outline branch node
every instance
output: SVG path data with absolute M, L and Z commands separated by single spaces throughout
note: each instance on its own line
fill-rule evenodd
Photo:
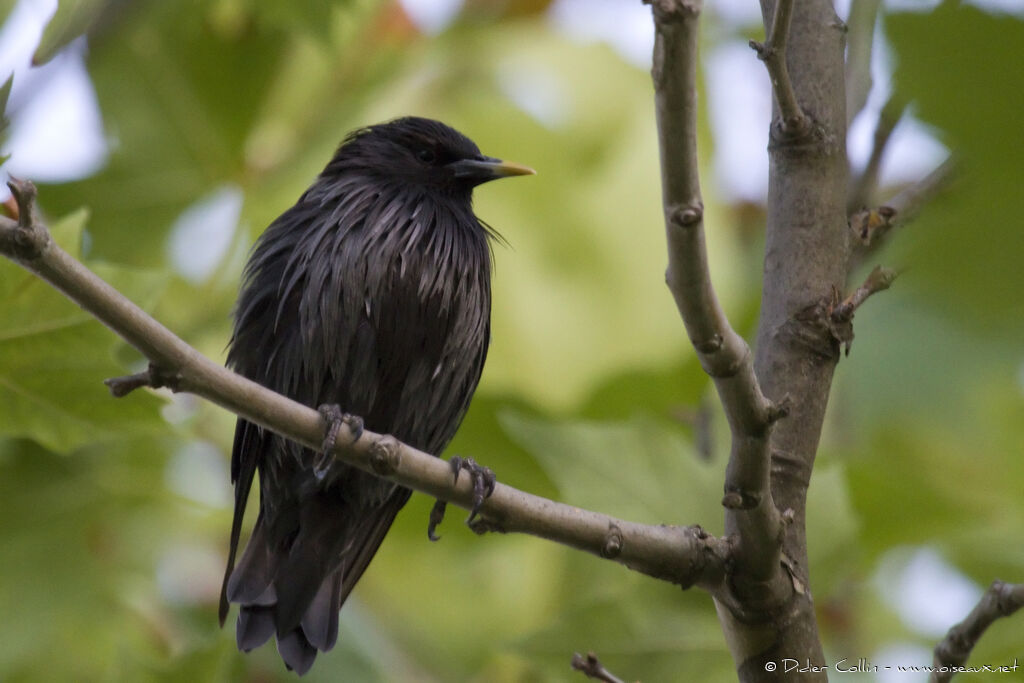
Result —
M 483 535 L 490 532 L 504 534 L 508 533 L 506 527 L 497 521 L 479 516 L 471 521 L 467 521 L 467 525 L 476 535 Z
M 622 550 L 623 544 L 623 538 L 621 530 L 617 525 L 611 523 L 601 549 L 601 557 L 608 559 L 613 559 L 619 556 Z
M 651 5 L 654 18 L 657 23 L 671 23 L 699 15 L 702 9 L 702 0 L 643 0 L 643 4 Z
M 811 128 L 810 119 L 801 112 L 784 117 L 777 124 L 778 139 L 782 140 L 791 141 L 802 139 L 808 136 Z
M 677 206 L 672 209 L 670 213 L 669 220 L 672 226 L 684 229 L 693 227 L 701 222 L 704 208 L 702 202 L 698 201 L 687 205 Z
M 16 227 L 1 239 L 4 251 L 21 260 L 28 261 L 39 259 L 50 240 L 49 232 L 35 220 L 35 201 L 37 194 L 36 188 L 32 182 L 11 177 L 7 184 L 17 205 L 18 214 Z
M 724 343 L 724 339 L 721 334 L 715 333 L 713 336 L 706 340 L 693 342 L 694 347 L 700 354 L 712 354 L 720 350 Z
M 893 220 L 897 214 L 897 210 L 892 207 L 883 205 L 872 209 L 864 208 L 851 215 L 848 222 L 850 228 L 856 237 L 865 247 L 870 246 L 875 239 L 885 234 L 893 224 Z
M 747 43 L 756 53 L 759 60 L 764 61 L 775 51 L 772 48 L 761 42 L 752 40 Z
M 104 383 L 114 397 L 119 398 L 123 397 L 135 390 L 142 387 L 149 387 L 155 389 L 166 387 L 175 393 L 179 391 L 181 376 L 177 371 L 162 368 L 151 362 L 145 371 L 126 376 L 104 379 Z
M 876 266 L 861 285 L 849 296 L 840 302 L 838 290 L 834 290 L 828 308 L 827 324 L 832 335 L 836 341 L 845 346 L 845 355 L 849 355 L 854 335 L 852 322 L 855 312 L 871 295 L 889 288 L 898 275 L 896 271 L 880 266 Z
M 758 507 L 761 501 L 761 495 L 757 492 L 745 491 L 734 489 L 727 491 L 723 497 L 721 504 L 726 508 L 732 510 L 750 510 Z
M 31 228 L 34 222 L 33 215 L 37 193 L 37 189 L 31 181 L 19 179 L 11 176 L 7 184 L 18 206 L 18 222 L 19 226 L 26 229 Z
M 795 520 L 795 511 L 791 508 L 787 508 L 781 515 L 782 522 L 787 526 L 791 525 Z
M 398 441 L 393 436 L 385 435 L 373 443 L 370 448 L 370 465 L 374 472 L 382 476 L 389 476 L 395 473 L 401 463 L 401 455 Z
M 579 671 L 589 678 L 601 681 L 605 683 L 622 683 L 622 681 L 603 666 L 594 652 L 588 652 L 586 658 L 578 653 L 574 653 L 571 662 L 572 669 Z
M 773 424 L 783 418 L 787 417 L 791 409 L 793 401 L 790 395 L 786 393 L 780 401 L 776 402 L 769 402 L 767 413 L 767 420 L 769 424 Z

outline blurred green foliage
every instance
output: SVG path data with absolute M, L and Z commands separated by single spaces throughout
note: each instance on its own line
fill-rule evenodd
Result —
M 240 0 L 121 2 L 61 2 L 61 21 L 43 36 L 41 62 L 89 25 L 88 65 L 112 146 L 108 164 L 91 178 L 40 188 L 40 201 L 57 239 L 112 283 L 206 354 L 222 360 L 240 268 L 254 236 L 301 193 L 347 130 L 408 112 L 440 118 L 470 134 L 487 153 L 533 165 L 539 177 L 480 189 L 476 210 L 512 244 L 496 248 L 493 344 L 480 391 L 450 452 L 483 459 L 510 485 L 641 522 L 702 525 L 721 532 L 719 497 L 728 436 L 717 408 L 706 427 L 695 416 L 714 402 L 663 283 L 663 248 L 656 140 L 648 76 L 602 45 L 573 43 L 545 21 L 546 2 L 468 2 L 459 20 L 439 36 L 423 37 L 392 2 Z M 931 648 L 935 638 L 914 632 L 875 594 L 871 578 L 881 558 L 894 547 L 929 545 L 982 587 L 995 577 L 1024 581 L 1024 394 L 1019 169 L 1022 75 L 1015 50 L 1024 42 L 1022 21 L 948 3 L 930 13 L 885 18 L 897 60 L 896 87 L 962 160 L 963 178 L 876 258 L 908 272 L 858 313 L 854 353 L 840 365 L 808 511 L 812 585 L 829 656 L 857 658 L 895 641 Z M 291 680 L 270 645 L 245 657 L 235 652 L 233 629 L 218 630 L 215 612 L 230 515 L 227 464 L 233 416 L 187 398 L 140 392 L 115 402 L 100 381 L 133 368 L 139 356 L 43 283 L 4 260 L 0 270 L 0 680 Z M 630 680 L 731 680 L 735 675 L 709 599 L 628 572 L 618 566 L 528 537 L 473 537 L 452 514 L 435 546 L 424 539 L 430 500 L 416 495 L 343 612 L 339 646 L 317 663 L 307 680 L 576 681 L 567 664 L 573 651 L 596 650 L 608 667 Z M 704 174 L 712 269 L 730 316 L 748 337 L 757 319 L 759 245 L 738 217 Z M 172 227 L 182 211 L 221 187 L 239 188 L 244 197 L 239 228 L 220 264 L 207 279 L 185 279 L 168 256 Z M 517 107 L 503 86 L 511 77 L 552 83 L 560 116 L 543 123 Z M 981 642 L 972 661 L 1002 664 L 1021 652 L 1020 626 L 1000 623 Z M 718 29 L 708 41 L 734 38 Z

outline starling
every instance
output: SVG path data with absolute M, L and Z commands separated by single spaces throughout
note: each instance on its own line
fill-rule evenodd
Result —
M 472 188 L 496 178 L 533 173 L 529 168 L 482 155 L 472 140 L 438 121 L 410 116 L 355 131 L 347 136 L 311 187 L 261 235 L 244 270 L 227 364 L 240 374 L 310 407 L 337 406 L 321 412 L 360 416 L 367 429 L 390 435 L 421 450 L 438 456 L 454 436 L 479 381 L 489 342 L 491 241 L 497 235 L 472 212 Z M 321 455 L 240 418 L 236 426 L 231 465 L 235 499 L 229 554 L 220 603 L 222 626 L 231 602 L 240 604 L 236 633 L 239 650 L 249 651 L 276 635 L 279 652 L 288 668 L 302 675 L 310 669 L 318 651 L 331 650 L 338 636 L 338 611 L 365 570 L 411 491 L 339 462 L 325 466 Z M 234 565 L 247 497 L 259 471 L 260 510 L 246 548 Z

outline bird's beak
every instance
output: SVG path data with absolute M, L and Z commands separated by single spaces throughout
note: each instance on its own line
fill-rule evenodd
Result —
M 520 164 L 489 157 L 482 156 L 475 159 L 461 159 L 447 165 L 453 172 L 456 178 L 468 180 L 478 184 L 505 177 L 521 175 L 531 175 L 537 173 L 532 169 Z

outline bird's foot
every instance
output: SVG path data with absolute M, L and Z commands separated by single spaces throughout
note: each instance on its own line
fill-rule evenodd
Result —
M 326 424 L 325 435 L 320 452 L 314 462 L 314 474 L 318 480 L 323 480 L 329 470 L 333 460 L 331 452 L 336 444 L 338 435 L 342 426 L 347 426 L 353 435 L 351 443 L 358 441 L 364 430 L 364 422 L 360 417 L 343 412 L 337 404 L 324 404 L 316 408 Z
M 450 460 L 450 465 L 453 472 L 455 483 L 457 483 L 462 470 L 466 470 L 469 474 L 473 487 L 473 504 L 469 516 L 466 521 L 467 524 L 472 524 L 484 502 L 494 492 L 496 483 L 496 476 L 490 468 L 478 464 L 471 458 L 462 458 L 454 455 Z
M 489 468 L 478 464 L 471 458 L 462 458 L 454 455 L 449 462 L 456 484 L 462 470 L 466 470 L 470 476 L 473 487 L 473 502 L 469 516 L 465 522 L 471 526 L 478 514 L 483 502 L 495 491 L 496 479 L 494 472 Z M 443 521 L 448 502 L 438 499 L 431 510 L 428 526 L 428 538 L 432 541 L 437 541 L 440 537 L 435 535 L 436 527 Z

